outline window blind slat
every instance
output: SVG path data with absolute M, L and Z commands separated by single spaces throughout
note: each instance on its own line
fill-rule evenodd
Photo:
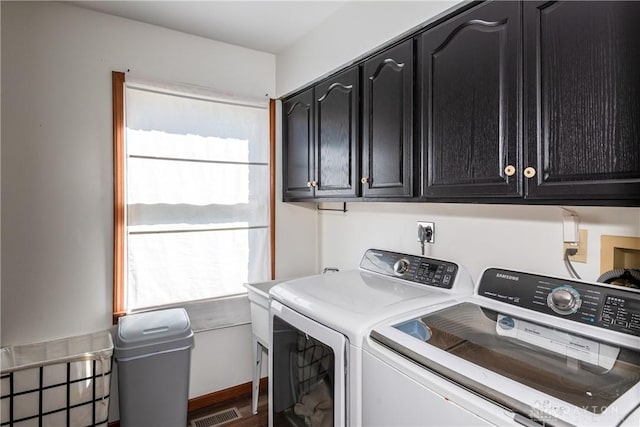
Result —
M 137 83 L 128 84 L 125 93 L 126 100 L 127 194 L 127 264 L 126 295 L 128 311 L 146 307 L 168 305 L 186 301 L 220 298 L 245 293 L 244 283 L 269 280 L 270 276 L 270 234 L 269 230 L 270 172 L 269 119 L 267 105 L 241 105 L 234 99 L 214 98 L 206 91 L 199 95 L 195 89 L 189 93 Z

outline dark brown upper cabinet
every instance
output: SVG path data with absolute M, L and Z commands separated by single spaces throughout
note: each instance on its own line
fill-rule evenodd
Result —
M 358 125 L 359 115 L 358 70 L 355 66 L 283 102 L 283 192 L 285 200 L 300 200 L 329 197 L 339 197 L 346 198 L 358 196 L 359 184 L 358 154 L 359 150 L 359 130 Z
M 363 108 L 362 127 L 363 144 L 362 155 L 362 197 L 411 197 L 413 193 L 413 94 L 414 58 L 413 40 L 408 40 L 373 57 L 365 62 L 363 68 L 363 78 L 362 101 Z
M 312 198 L 314 194 L 313 182 L 315 158 L 313 136 L 314 129 L 313 122 L 313 87 L 299 94 L 284 101 L 282 105 L 283 127 L 282 133 L 283 151 L 283 193 L 284 199 L 297 199 Z
M 625 204 L 640 201 L 640 1 L 568 2 L 524 2 L 525 75 L 524 80 L 527 96 L 525 107 L 527 156 L 525 163 L 528 178 L 525 179 L 527 197 L 533 199 L 586 200 L 618 200 Z
M 640 1 L 491 1 L 463 4 L 460 9 L 348 67 L 341 72 L 283 101 L 284 200 L 371 200 L 404 201 L 419 195 L 420 201 L 448 201 L 498 203 L 640 206 Z
M 331 78 L 316 86 L 315 91 L 315 156 L 316 160 L 313 184 L 316 197 L 356 197 L 359 192 L 359 113 L 358 68 L 354 67 Z
M 499 1 L 480 5 L 422 34 L 419 40 L 419 91 L 422 95 L 421 122 L 423 164 L 422 195 L 427 198 L 468 199 L 481 199 L 489 197 L 522 197 L 521 162 L 518 112 L 520 103 L 519 78 L 519 45 L 521 30 L 520 6 L 519 2 L 505 2 Z

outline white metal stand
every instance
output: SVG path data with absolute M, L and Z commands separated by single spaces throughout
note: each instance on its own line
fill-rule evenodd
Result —
M 268 352 L 268 346 L 259 338 L 254 334 L 252 334 L 252 343 L 254 366 L 253 372 L 252 389 L 252 413 L 257 414 L 257 410 L 261 375 L 261 371 L 263 351 Z

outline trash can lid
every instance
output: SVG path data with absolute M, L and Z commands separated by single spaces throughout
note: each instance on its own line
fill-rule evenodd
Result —
M 193 345 L 193 336 L 188 315 L 184 308 L 175 308 L 128 315 L 120 318 L 118 324 L 118 332 L 116 338 L 114 357 L 119 358 L 146 355 L 173 349 L 178 349 Z

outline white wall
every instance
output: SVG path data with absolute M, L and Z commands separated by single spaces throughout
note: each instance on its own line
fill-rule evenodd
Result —
M 291 278 L 314 274 L 318 271 L 318 248 L 317 239 L 318 227 L 316 209 L 316 205 L 311 203 L 282 203 L 282 160 L 282 129 L 281 125 L 282 105 L 278 100 L 277 105 L 277 114 L 276 139 L 277 143 L 276 156 L 276 217 L 277 221 L 276 228 L 277 232 L 276 245 L 276 279 L 282 279 Z
M 366 248 L 374 247 L 418 254 L 420 250 L 417 241 L 416 220 L 429 220 L 436 222 L 436 243 L 427 247 L 427 255 L 454 260 L 465 265 L 476 278 L 484 266 L 496 265 L 565 276 L 567 272 L 562 261 L 562 210 L 558 207 L 415 203 L 350 203 L 348 213 L 324 212 L 318 215 L 318 271 L 325 267 L 356 268 Z M 456 1 L 419 2 L 350 2 L 288 50 L 277 55 L 277 89 L 279 94 L 286 94 L 370 51 L 390 39 L 455 6 Z M 576 264 L 576 270 L 588 279 L 594 280 L 599 275 L 600 234 L 640 236 L 640 208 L 575 208 L 581 217 L 582 227 L 589 230 L 588 259 L 587 264 Z
M 91 332 L 111 328 L 112 246 L 111 70 L 130 70 L 136 74 L 160 80 L 197 84 L 244 95 L 276 94 L 276 60 L 273 56 L 57 3 L 2 2 L 2 64 L 1 240 L 1 345 L 9 345 Z M 430 255 L 459 260 L 475 273 L 484 265 L 498 263 L 525 269 L 563 273 L 559 252 L 560 210 L 555 207 L 453 205 L 449 204 L 349 204 L 348 214 L 316 213 L 314 204 L 277 204 L 276 276 L 291 277 L 318 271 L 325 266 L 355 268 L 365 248 L 379 247 L 417 253 L 415 219 L 436 221 L 436 244 L 428 249 Z M 277 58 L 277 94 L 287 93 L 338 67 L 451 6 L 452 2 L 349 2 L 327 22 Z M 190 396 L 194 397 L 248 381 L 251 377 L 250 327 L 248 325 L 197 334 L 193 357 Z M 640 235 L 640 210 L 623 208 L 576 208 L 590 232 L 588 265 L 577 265 L 578 271 L 588 276 L 597 271 L 599 233 Z M 278 172 L 278 200 L 281 200 L 281 176 Z
M 277 93 L 281 96 L 300 88 L 315 79 L 331 72 L 398 36 L 453 7 L 460 2 L 447 0 L 437 1 L 356 1 L 348 2 L 324 22 L 287 50 L 277 55 Z
M 1 226 L 2 208 L 1 192 L 2 184 L 2 158 L 1 141 L 0 137 L 0 241 L 1 243 L 2 237 L 2 226 Z M 2 293 L 0 292 L 0 346 L 2 342 L 1 320 L 2 304 Z M 0 243 L 0 291 L 1 291 L 2 263 L 2 246 Z M 2 61 L 0 56 L 0 82 L 2 74 L 1 67 Z M 0 83 L 0 101 L 2 98 L 2 89 Z M 2 8 L 0 6 L 0 24 L 1 22 L 2 12 Z M 1 125 L 2 121 L 0 117 L 0 136 L 2 129 Z M 0 30 L 0 45 L 2 39 Z M 1 24 L 0 29 L 1 31 Z M 0 108 L 1 111 L 1 105 Z
M 1 164 L 2 222 L 1 345 L 6 345 L 45 340 L 111 328 L 112 289 L 113 201 L 111 70 L 129 70 L 137 75 L 169 82 L 183 82 L 247 96 L 275 95 L 275 56 L 58 3 L 48 2 L 2 2 L 2 153 Z M 197 333 L 193 357 L 190 396 L 198 396 L 251 380 L 250 326 L 245 325 L 229 329 Z M 281 257 L 287 257 L 286 248 L 279 247 Z
M 457 2 L 451 1 L 359 1 L 348 2 L 322 24 L 289 48 L 277 55 L 277 91 L 278 97 L 300 88 L 311 81 L 336 69 L 408 30 L 453 7 Z M 276 210 L 279 231 L 276 243 L 276 278 L 296 277 L 321 271 L 320 230 L 315 204 L 303 203 L 278 203 Z M 277 201 L 282 200 L 281 143 L 281 105 L 278 101 L 277 128 Z
M 348 204 L 349 213 L 324 213 L 320 215 L 320 267 L 333 266 L 343 269 L 356 268 L 364 251 L 372 247 L 416 254 L 420 254 L 420 247 L 417 241 L 416 220 L 435 221 L 435 244 L 426 244 L 426 255 L 458 262 L 466 267 L 476 280 L 484 267 L 495 266 L 569 277 L 562 259 L 562 211 L 560 207 L 550 206 L 445 204 L 429 203 L 397 204 L 385 203 L 357 204 Z M 600 238 L 601 234 L 635 236 L 640 236 L 640 208 L 571 207 L 580 217 L 580 227 L 588 230 L 587 264 L 574 263 L 575 270 L 585 279 L 595 281 L 600 274 Z

